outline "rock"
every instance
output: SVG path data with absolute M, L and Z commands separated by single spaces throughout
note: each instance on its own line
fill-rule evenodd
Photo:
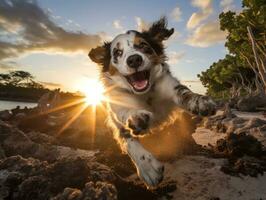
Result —
M 115 188 L 112 184 L 109 184 L 104 182 L 100 182 L 92 183 L 94 182 L 90 182 L 86 183 L 85 187 L 82 191 L 78 189 L 70 188 L 65 188 L 63 192 L 50 200 L 88 200 L 86 199 L 93 200 L 112 200 L 117 199 L 117 192 Z
M 15 120 L 19 120 L 18 121 L 26 118 L 26 114 L 24 113 L 19 113 L 15 115 Z
M 56 142 L 53 137 L 43 134 L 38 132 L 32 131 L 26 134 L 15 127 L 9 125 L 2 122 L 2 125 L 0 122 L 0 127 L 1 133 L 5 136 L 2 142 L 2 148 L 7 156 L 20 155 L 24 157 L 33 157 L 41 160 L 45 160 L 50 162 L 54 162 L 58 159 L 66 157 L 71 158 L 81 157 L 88 158 L 92 157 L 96 151 L 89 151 L 77 149 L 73 149 L 69 147 L 65 147 L 51 144 Z
M 229 174 L 235 176 L 239 176 L 239 174 L 245 175 L 246 176 L 248 175 L 252 177 L 258 177 L 258 175 L 263 175 L 266 170 L 266 160 L 264 159 L 259 159 L 254 157 L 244 156 L 244 157 L 236 159 L 237 160 L 232 160 L 227 163 L 226 163 L 221 167 L 221 171 L 226 172 L 224 173 Z
M 55 144 L 56 142 L 54 138 L 54 137 L 51 136 L 37 131 L 31 131 L 25 134 L 33 141 L 33 142 L 41 144 Z
M 2 145 L 0 145 L 0 159 L 2 159 L 6 157 L 5 153 L 2 147 Z
M 227 157 L 241 157 L 245 155 L 247 155 L 257 157 L 261 156 L 263 154 L 262 147 L 261 143 L 254 137 L 250 135 L 246 135 L 245 133 L 236 134 L 232 133 L 229 133 L 227 137 L 225 139 L 221 139 L 217 141 L 216 149 L 216 152 L 224 154 Z
M 94 183 L 92 182 L 88 182 L 90 183 L 86 183 L 85 187 L 82 192 L 83 193 L 82 198 L 84 199 L 101 200 L 108 200 L 117 199 L 117 193 L 116 188 L 112 185 L 105 182 L 98 182 Z
M 250 135 L 243 133 L 237 134 L 233 133 L 229 133 L 225 139 L 219 139 L 216 144 L 213 148 L 215 156 L 226 158 L 229 160 L 220 168 L 224 172 L 233 175 L 237 175 L 240 173 L 244 175 L 249 175 L 255 177 L 259 174 L 263 174 L 266 169 L 266 153 L 263 149 L 262 144 L 254 137 Z
M 142 198 L 147 199 L 155 199 L 164 196 L 168 193 L 176 189 L 175 184 L 166 182 L 160 186 L 157 190 L 147 190 L 143 183 L 139 184 L 136 182 L 123 179 L 118 176 L 109 168 L 97 162 L 83 158 L 63 158 L 51 163 L 32 158 L 24 158 L 20 156 L 12 156 L 5 159 L 0 162 L 0 197 L 17 200 L 21 199 L 26 200 L 39 199 L 37 200 L 48 199 L 52 199 L 56 200 L 61 199 L 105 199 L 110 200 L 119 198 L 122 199 L 138 199 Z
M 81 189 L 84 188 L 84 197 L 89 196 L 85 191 L 94 192 L 90 194 L 95 200 L 98 196 L 104 199 L 116 199 L 116 189 L 112 184 L 102 183 L 97 183 L 98 179 L 105 180 L 107 171 L 102 177 L 100 170 L 98 173 L 98 177 L 93 177 L 89 178 L 90 172 L 98 169 L 93 169 L 93 167 L 88 165 L 97 166 L 97 163 L 89 162 L 85 159 L 80 158 L 72 159 L 61 159 L 52 164 L 48 164 L 47 162 L 31 158 L 26 159 L 19 156 L 13 156 L 3 160 L 0 164 L 0 171 L 2 172 L 6 171 L 7 175 L 1 178 L 3 187 L 8 188 L 8 196 L 12 199 L 48 199 L 55 196 L 68 187 Z M 88 185 L 89 180 L 96 180 L 95 184 L 91 181 Z M 113 176 L 110 169 L 110 173 L 109 177 Z M 112 179 L 115 180 L 114 176 Z
M 51 191 L 50 193 L 51 187 L 51 181 L 45 177 L 40 175 L 41 176 L 33 176 L 29 177 L 26 179 L 19 185 L 17 191 L 18 189 L 17 195 L 12 194 L 12 190 L 11 189 L 10 194 L 12 199 L 23 199 L 27 200 L 34 199 L 49 199 L 52 195 Z
M 72 188 L 67 188 L 69 187 L 65 188 L 63 192 L 59 194 L 55 197 L 50 200 L 81 200 L 82 198 L 82 191 L 78 189 Z
M 11 119 L 12 115 L 10 112 L 11 111 L 5 110 L 4 111 L 0 111 L 0 120 L 4 120 L 5 121 Z

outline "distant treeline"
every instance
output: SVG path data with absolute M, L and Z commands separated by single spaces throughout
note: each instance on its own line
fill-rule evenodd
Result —
M 12 71 L 12 72 L 0 74 L 0 99 L 5 100 L 25 101 L 30 102 L 37 102 L 40 97 L 44 94 L 53 90 L 51 90 L 47 88 L 42 84 L 34 80 L 34 78 L 29 72 L 21 71 Z M 70 100 L 74 99 L 81 98 L 81 96 L 71 93 L 67 92 L 61 92 L 60 95 L 63 101 L 64 100 Z

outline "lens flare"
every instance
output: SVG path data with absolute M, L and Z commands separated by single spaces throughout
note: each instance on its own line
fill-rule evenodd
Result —
M 91 105 L 95 106 L 98 105 L 105 99 L 104 94 L 104 88 L 102 84 L 98 80 L 94 79 L 86 79 L 82 81 L 79 84 L 79 89 L 85 96 L 85 102 L 87 105 Z

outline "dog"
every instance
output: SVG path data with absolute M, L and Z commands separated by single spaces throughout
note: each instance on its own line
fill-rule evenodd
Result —
M 177 106 L 189 111 L 195 114 L 204 116 L 214 114 L 216 106 L 213 100 L 209 97 L 194 93 L 181 83 L 171 74 L 164 50 L 164 42 L 174 33 L 174 29 L 167 29 L 167 19 L 164 17 L 152 24 L 148 30 L 140 32 L 133 30 L 128 31 L 115 37 L 111 42 L 105 42 L 103 46 L 99 46 L 91 50 L 89 54 L 90 59 L 102 67 L 101 79 L 106 89 L 106 95 L 109 99 L 108 103 L 109 125 L 113 130 L 115 138 L 119 143 L 123 151 L 128 154 L 136 167 L 138 175 L 145 183 L 147 187 L 156 187 L 163 179 L 164 166 L 149 152 L 139 143 L 138 138 L 144 135 L 148 129 L 166 120 L 170 112 Z

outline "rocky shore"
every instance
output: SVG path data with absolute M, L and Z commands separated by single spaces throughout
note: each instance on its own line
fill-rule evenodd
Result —
M 166 167 L 164 180 L 158 188 L 148 190 L 138 178 L 134 167 L 128 157 L 122 153 L 104 122 L 106 116 L 103 109 L 98 108 L 95 115 L 92 108 L 88 107 L 73 121 L 73 116 L 81 109 L 82 105 L 77 105 L 51 112 L 38 113 L 36 109 L 22 110 L 17 110 L 15 115 L 9 112 L 2 112 L 0 123 L 0 199 L 21 199 L 26 200 L 39 199 L 70 200 L 97 199 L 245 199 L 266 199 L 266 192 L 264 188 L 266 184 L 266 156 L 265 152 L 266 140 L 266 120 L 262 117 L 243 117 L 228 108 L 220 111 L 214 116 L 203 119 L 196 118 L 182 111 L 177 111 L 172 119 L 160 129 L 153 130 L 154 134 L 141 139 L 144 146 L 165 163 Z

